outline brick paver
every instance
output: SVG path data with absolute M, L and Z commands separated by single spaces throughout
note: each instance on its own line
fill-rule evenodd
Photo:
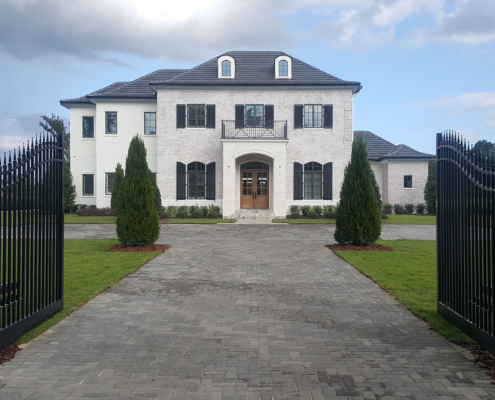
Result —
M 376 285 L 323 246 L 332 241 L 328 230 L 305 226 L 279 226 L 271 225 L 189 226 L 163 226 L 160 241 L 174 245 L 171 249 L 90 302 L 18 353 L 15 359 L 0 367 L 0 398 L 48 398 L 53 399 L 92 398 L 221 399 L 227 400 L 262 399 L 495 399 L 495 388 L 481 370 Z

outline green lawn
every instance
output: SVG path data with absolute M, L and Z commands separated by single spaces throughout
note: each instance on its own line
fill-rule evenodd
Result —
M 280 223 L 299 224 L 335 224 L 335 219 L 272 219 L 273 223 Z
M 75 214 L 65 214 L 65 218 L 64 220 L 65 224 L 115 224 L 117 217 L 113 216 L 79 216 Z
M 337 251 L 337 254 L 380 285 L 385 290 L 393 295 L 417 316 L 428 322 L 433 329 L 455 343 L 474 343 L 470 338 L 437 314 L 436 257 L 436 242 L 421 240 L 400 240 L 386 241 L 380 240 L 376 243 L 394 248 L 394 252 L 352 251 Z
M 383 220 L 383 223 L 388 224 L 405 224 L 428 225 L 436 225 L 436 215 L 416 215 L 414 214 L 410 215 L 408 214 L 404 215 L 400 215 L 390 214 L 386 220 Z
M 15 342 L 19 344 L 28 342 L 56 324 L 98 294 L 110 287 L 124 277 L 137 269 L 161 252 L 141 253 L 129 253 L 105 252 L 119 241 L 112 239 L 102 239 L 100 240 L 65 240 L 64 306 L 63 310 L 40 325 L 22 336 Z
M 199 219 L 191 218 L 174 218 L 169 220 L 165 220 L 160 223 L 165 224 L 207 224 L 228 223 L 232 223 L 236 222 L 236 219 L 220 219 L 198 218 Z

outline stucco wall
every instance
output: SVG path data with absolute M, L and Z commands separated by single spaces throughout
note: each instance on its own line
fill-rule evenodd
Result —
M 396 204 L 413 204 L 424 203 L 424 188 L 426 183 L 428 171 L 428 161 L 388 161 L 383 167 L 387 166 L 387 196 L 383 203 Z M 404 188 L 404 175 L 412 175 L 413 184 L 413 188 Z M 385 181 L 385 173 L 384 175 L 384 183 Z
M 383 167 L 381 163 L 370 161 L 370 165 L 375 175 L 375 178 L 379 187 L 381 196 L 383 201 Z

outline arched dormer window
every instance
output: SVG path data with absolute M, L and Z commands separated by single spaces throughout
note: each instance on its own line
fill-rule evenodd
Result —
M 222 62 L 222 77 L 230 77 L 231 75 L 231 63 L 229 60 L 225 60 L 223 61 Z
M 291 79 L 292 77 L 292 65 L 291 58 L 287 56 L 283 55 L 278 57 L 275 60 L 275 78 L 278 79 Z
M 229 56 L 222 56 L 218 58 L 218 78 L 221 79 L 231 79 L 235 78 L 235 61 L 233 57 Z

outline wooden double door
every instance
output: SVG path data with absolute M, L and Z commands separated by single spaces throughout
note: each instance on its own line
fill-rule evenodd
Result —
M 267 164 L 265 169 L 243 169 L 241 165 L 241 208 L 246 209 L 269 209 L 269 172 Z M 255 163 L 247 163 L 251 165 Z

